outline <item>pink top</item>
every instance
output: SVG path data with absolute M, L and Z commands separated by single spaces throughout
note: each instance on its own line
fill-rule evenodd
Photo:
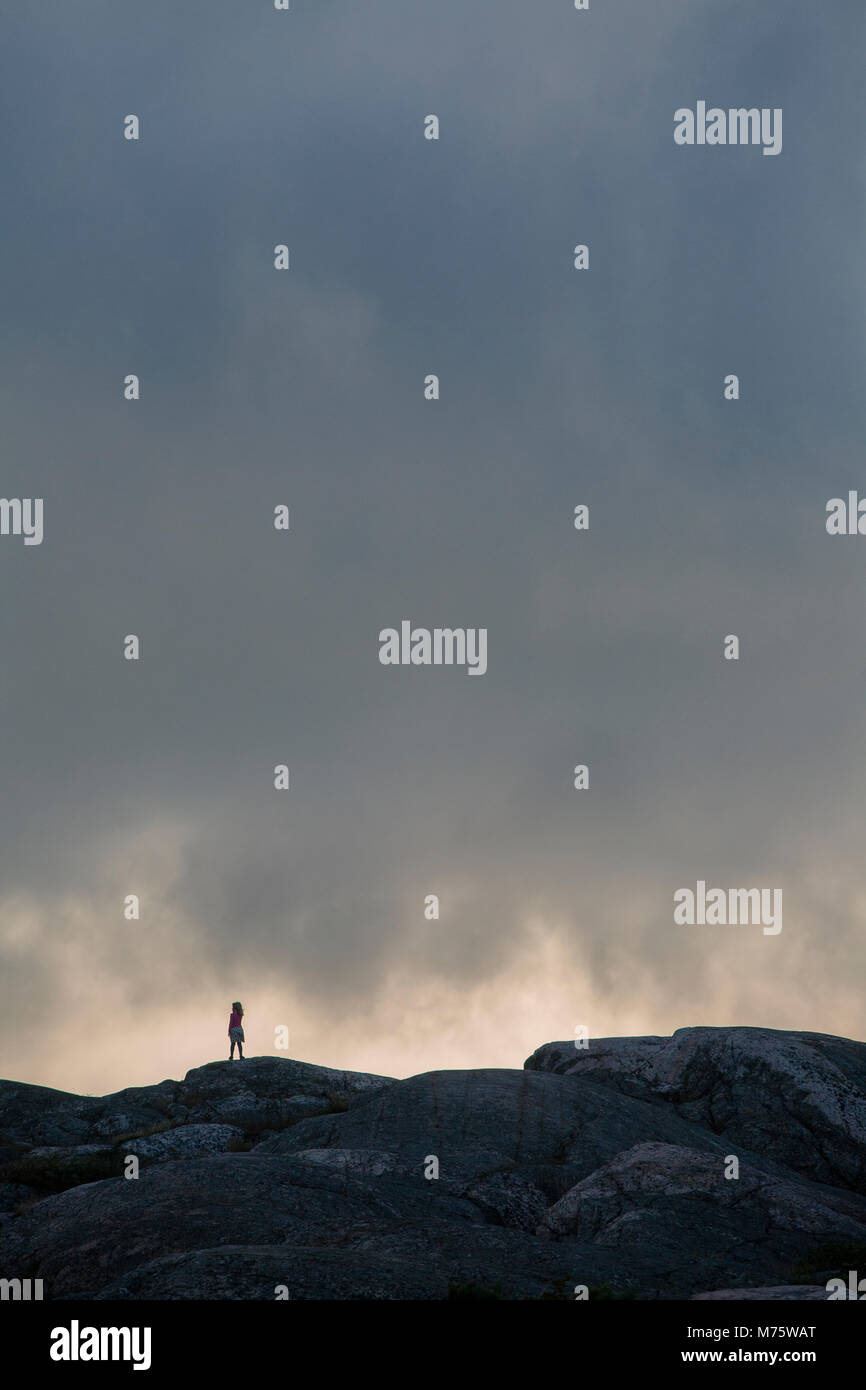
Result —
M 233 1027 L 242 1027 L 242 1015 L 236 1011 L 232 1011 L 230 1015 L 229 1024 L 229 1033 Z

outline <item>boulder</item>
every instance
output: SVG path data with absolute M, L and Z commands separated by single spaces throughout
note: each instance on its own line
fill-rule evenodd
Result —
M 824 1286 L 800 1285 L 779 1285 L 762 1288 L 724 1289 L 692 1295 L 692 1301 L 772 1301 L 776 1300 L 793 1301 L 826 1301 L 828 1296 Z
M 105 1301 L 151 1299 L 276 1299 L 278 1286 L 285 1286 L 291 1299 L 421 1299 L 450 1300 L 572 1298 L 572 1263 L 590 1272 L 594 1286 L 608 1285 L 618 1278 L 616 1258 L 598 1251 L 588 1263 L 564 1249 L 547 1246 L 522 1233 L 495 1226 L 461 1227 L 434 1219 L 425 1223 L 372 1225 L 364 1236 L 355 1231 L 351 1244 L 300 1246 L 292 1242 L 262 1246 L 228 1245 L 159 1258 L 140 1265 L 104 1287 L 96 1297 Z M 82 1292 L 72 1291 L 64 1297 L 76 1300 Z
M 393 1224 L 416 1226 L 434 1214 L 459 1225 L 477 1216 L 474 1206 L 422 1180 L 393 1180 L 385 1190 L 330 1170 L 317 1163 L 304 1164 L 292 1159 L 240 1153 L 160 1163 L 143 1167 L 137 1180 L 117 1178 L 73 1189 L 51 1197 L 0 1227 L 0 1268 L 12 1270 L 10 1277 L 43 1277 L 51 1297 L 76 1291 L 89 1297 L 138 1266 L 161 1256 L 234 1244 L 281 1245 L 290 1240 L 299 1244 L 329 1244 Z
M 42 1199 L 45 1195 L 45 1191 L 21 1183 L 11 1182 L 0 1182 L 0 1220 L 4 1219 L 25 1206 Z
M 368 1095 L 392 1083 L 392 1078 L 342 1071 L 279 1057 L 255 1057 L 233 1062 L 215 1062 L 190 1070 L 182 1081 L 167 1080 L 153 1086 L 128 1088 L 102 1097 L 83 1096 L 24 1083 L 0 1081 L 0 1165 L 21 1150 L 36 1147 L 73 1147 L 90 1143 L 116 1144 L 185 1124 L 232 1124 L 254 1135 L 265 1129 L 278 1130 L 307 1116 L 345 1110 L 356 1097 Z
M 67 1147 L 102 1141 L 107 1142 L 129 1133 L 140 1132 L 171 1120 L 168 1113 L 177 1096 L 178 1082 L 167 1081 L 155 1086 L 129 1089 L 102 1097 L 81 1096 L 44 1087 L 4 1081 L 0 1083 L 0 1129 L 3 1142 L 26 1147 Z
M 649 1103 L 613 1093 L 602 1086 L 565 1084 L 555 1075 L 499 1069 L 429 1072 L 395 1083 L 365 1099 L 358 1099 L 347 1112 L 305 1121 L 256 1146 L 256 1153 L 295 1154 L 312 1149 L 368 1150 L 390 1153 L 403 1169 L 422 1174 L 429 1154 L 438 1158 L 440 1179 L 467 1179 L 495 1171 L 544 1165 L 565 1169 L 571 1184 L 641 1138 L 678 1142 L 721 1154 L 721 1142 L 711 1133 Z
M 165 1162 L 180 1158 L 191 1158 L 224 1152 L 233 1147 L 240 1147 L 244 1140 L 244 1131 L 238 1127 L 222 1124 L 190 1124 L 160 1133 L 133 1140 L 121 1146 L 124 1155 L 133 1154 L 143 1162 Z
M 521 1069 L 442 1070 L 399 1080 L 274 1057 L 207 1064 L 176 1080 L 93 1098 L 0 1081 L 0 1267 L 7 1278 L 42 1278 L 49 1299 L 275 1299 L 283 1286 L 292 1299 L 574 1299 L 576 1286 L 587 1285 L 590 1298 L 826 1298 L 826 1278 L 866 1267 L 866 1194 L 864 1188 L 865 1045 L 819 1034 L 697 1027 L 663 1037 L 595 1040 L 585 1052 L 566 1042 L 539 1048 Z M 129 1152 L 142 1161 L 137 1178 L 121 1176 Z M 738 1177 L 724 1176 L 737 1157 Z
M 669 1144 L 644 1143 L 622 1153 L 575 1186 L 545 1212 L 540 1233 L 569 1234 L 581 1240 L 617 1244 L 635 1241 L 637 1228 L 646 1218 L 654 1228 L 667 1230 L 666 1240 L 687 1241 L 689 1227 L 705 1236 L 712 1221 L 740 1242 L 752 1239 L 756 1230 L 764 1233 L 766 1239 L 777 1239 L 786 1231 L 834 1240 L 866 1243 L 866 1205 L 860 1197 L 847 1192 L 797 1180 L 782 1179 L 755 1163 L 741 1167 L 738 1178 L 725 1178 L 725 1163 L 717 1156 Z
M 5 1183 L 24 1184 L 38 1190 L 42 1196 L 47 1192 L 56 1192 L 118 1174 L 121 1170 L 120 1156 L 107 1144 L 83 1144 L 72 1146 L 37 1146 L 8 1161 L 0 1167 L 0 1179 Z
M 160 1258 L 138 1268 L 97 1294 L 98 1300 L 117 1301 L 148 1299 L 275 1300 L 279 1295 L 292 1301 L 315 1299 L 364 1300 L 418 1300 L 447 1298 L 448 1280 L 437 1270 L 418 1262 L 397 1261 L 382 1255 L 289 1246 L 231 1246 Z
M 257 1057 L 231 1062 L 215 1062 L 189 1071 L 180 1085 L 180 1093 L 191 1123 L 226 1123 L 235 1125 L 252 1135 L 268 1130 L 280 1130 L 312 1115 L 342 1112 L 358 1097 L 366 1097 L 394 1083 L 391 1078 L 362 1073 L 339 1071 L 285 1058 Z
M 523 1064 L 528 1070 L 602 1084 L 612 1092 L 648 1100 L 723 1137 L 730 1148 L 737 1145 L 767 1155 L 809 1178 L 866 1192 L 866 1044 L 822 1034 L 743 1027 L 721 1028 L 698 1027 L 677 1030 L 671 1037 L 654 1036 L 593 1039 L 586 1048 L 575 1048 L 574 1041 L 544 1044 Z

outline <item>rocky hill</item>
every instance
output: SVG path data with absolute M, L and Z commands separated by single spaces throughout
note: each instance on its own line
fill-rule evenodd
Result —
M 0 1276 L 41 1279 L 51 1299 L 273 1299 L 281 1286 L 292 1299 L 571 1299 L 582 1284 L 593 1298 L 824 1298 L 827 1278 L 866 1268 L 866 1044 L 826 1035 L 751 1028 L 691 1028 L 663 1037 L 598 1039 L 579 1051 L 573 1041 L 545 1044 L 518 1070 L 433 1071 L 404 1080 L 328 1069 L 277 1056 L 211 1063 L 173 1080 L 97 1098 L 0 1081 Z

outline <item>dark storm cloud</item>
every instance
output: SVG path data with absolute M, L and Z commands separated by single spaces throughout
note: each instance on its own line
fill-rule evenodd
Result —
M 812 857 L 850 877 L 862 853 L 852 753 L 862 739 L 863 581 L 858 544 L 824 535 L 824 501 L 859 483 L 863 353 L 857 207 L 846 172 L 860 159 L 854 62 L 857 8 L 841 5 L 831 26 L 811 4 L 778 4 L 772 17 L 748 4 L 600 4 L 583 16 L 565 4 L 295 4 L 287 16 L 243 5 L 46 5 L 12 20 L 3 87 L 7 123 L 3 362 L 4 494 L 45 497 L 45 544 L 0 543 L 5 747 L 0 864 L 9 913 L 22 898 L 146 1009 L 145 973 L 181 995 L 198 960 L 204 988 L 243 964 L 296 982 L 317 1002 L 375 993 L 392 964 L 469 989 L 505 968 L 532 915 L 548 916 L 591 968 L 600 995 L 635 1000 L 650 983 L 670 1027 L 685 989 L 714 1000 L 713 963 L 671 931 L 671 892 L 683 882 L 784 883 L 791 973 L 839 908 L 805 886 Z M 489 673 L 380 667 L 377 632 L 401 621 L 489 628 Z M 784 150 L 676 148 L 672 112 L 698 100 L 784 108 Z M 27 1017 L 61 995 L 63 963 L 45 927 L 35 948 L 10 947 L 7 977 L 28 982 Z M 160 952 L 110 930 L 124 893 L 150 890 Z M 447 928 L 428 932 L 420 910 L 429 891 L 448 904 Z M 765 976 L 770 1013 L 777 968 L 756 948 L 752 968 Z M 123 403 L 119 385 L 130 370 L 142 375 L 142 401 Z M 591 505 L 591 531 L 578 537 L 569 518 L 577 501 Z M 858 925 L 839 911 L 835 926 L 862 959 Z M 288 538 L 269 527 L 276 502 L 293 509 Z M 721 660 L 726 632 L 742 636 L 740 666 Z M 590 274 L 571 271 L 575 242 L 591 244 Z M 142 636 L 141 663 L 120 660 L 125 633 Z M 574 763 L 591 765 L 590 794 L 571 791 Z M 128 111 L 143 120 L 139 146 L 120 138 Z M 723 402 L 722 378 L 739 372 L 743 399 Z M 438 145 L 420 138 L 428 111 L 443 121 Z M 272 767 L 291 765 L 291 792 L 272 790 Z M 273 245 L 291 246 L 291 272 L 272 270 Z M 421 399 L 427 372 L 441 375 L 442 401 Z M 828 980 L 851 966 L 823 957 Z

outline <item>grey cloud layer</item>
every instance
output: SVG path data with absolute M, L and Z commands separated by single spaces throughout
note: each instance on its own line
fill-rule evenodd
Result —
M 840 884 L 859 872 L 861 791 L 851 760 L 862 739 L 863 565 L 857 544 L 823 535 L 823 502 L 861 479 L 862 284 L 856 203 L 846 173 L 861 159 L 853 56 L 860 21 L 853 6 L 838 5 L 833 26 L 805 3 L 758 15 L 752 5 L 593 5 L 590 18 L 561 6 L 296 3 L 288 17 L 225 4 L 183 7 L 62 6 L 14 19 L 3 86 L 10 113 L 3 361 L 4 494 L 45 497 L 44 546 L 0 542 L 5 749 L 0 866 L 8 913 L 22 896 L 146 1009 L 148 956 L 111 932 L 116 896 L 152 882 L 163 915 L 159 989 L 183 998 L 193 960 L 207 989 L 248 965 L 294 981 L 323 1006 L 378 989 L 390 963 L 469 989 L 507 963 L 533 913 L 558 921 L 604 992 L 635 1002 L 649 981 L 676 1027 L 684 989 L 715 998 L 711 961 L 682 946 L 670 923 L 672 889 L 702 876 L 724 883 L 784 882 L 787 960 L 819 959 L 824 997 L 862 955 L 860 925 L 806 883 L 830 861 Z M 676 149 L 672 111 L 697 99 L 785 107 L 785 151 Z M 489 673 L 381 668 L 376 634 L 406 617 L 421 625 L 487 626 Z M 62 964 L 48 933 L 6 960 L 12 1009 L 31 1022 L 63 1000 Z M 157 826 L 173 827 L 176 862 L 160 869 L 130 847 Z M 424 893 L 439 891 L 448 910 L 435 932 L 419 920 Z M 777 971 L 767 952 L 752 952 L 772 1012 Z M 142 402 L 124 404 L 118 385 L 128 370 L 142 374 Z M 801 978 L 802 1027 L 830 1025 L 809 1015 L 814 967 Z M 591 504 L 591 532 L 576 537 L 569 518 L 576 501 Z M 288 539 L 268 530 L 274 503 L 293 509 Z M 571 246 L 590 242 L 591 273 L 570 271 Z M 432 110 L 443 120 L 439 144 L 421 140 L 421 119 Z M 119 138 L 125 112 L 142 116 L 139 147 Z M 742 635 L 740 666 L 721 661 L 724 633 Z M 141 634 L 143 661 L 120 661 L 124 633 Z M 591 793 L 571 791 L 570 767 L 590 763 Z M 292 792 L 271 791 L 271 768 L 289 762 Z M 739 371 L 743 400 L 724 404 L 720 382 Z M 292 247 L 288 276 L 270 268 L 276 241 Z M 420 383 L 435 370 L 443 400 L 424 403 Z M 821 945 L 829 931 L 849 944 L 843 959 Z

